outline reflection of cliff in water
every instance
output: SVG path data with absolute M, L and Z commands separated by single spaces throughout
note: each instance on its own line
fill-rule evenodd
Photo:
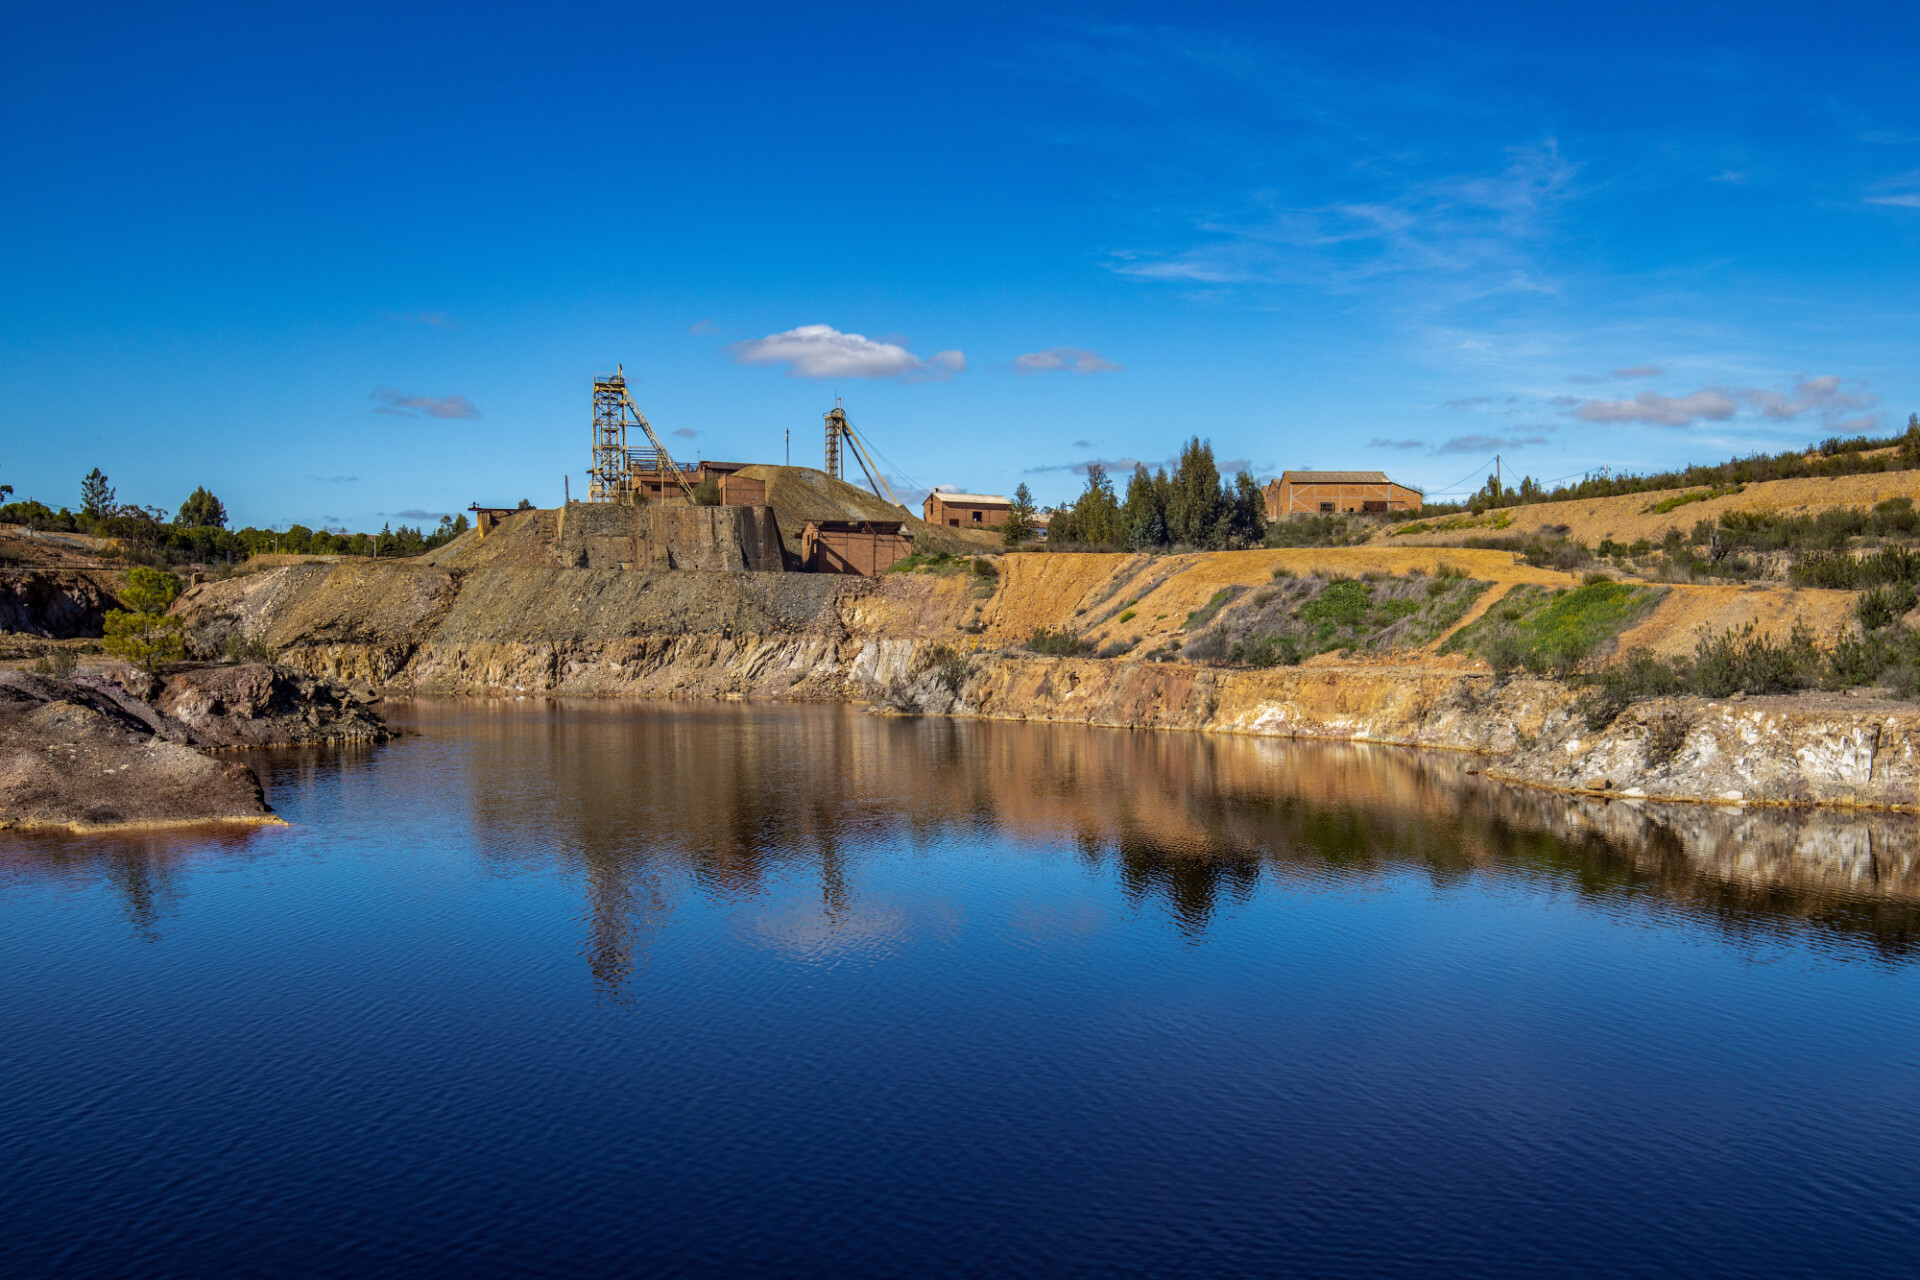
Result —
M 148 833 L 77 835 L 62 831 L 0 831 L 0 893 L 10 879 L 106 886 L 118 903 L 135 937 L 147 942 L 160 942 L 165 921 L 178 912 L 184 899 L 181 874 L 187 861 L 205 854 L 209 848 L 236 856 L 250 846 L 258 828 L 207 828 L 190 831 L 164 830 Z
M 1471 759 L 1352 745 L 1035 725 L 871 718 L 841 708 L 566 704 L 558 708 L 428 703 L 414 709 L 425 729 L 470 735 L 462 780 L 485 853 L 496 859 L 560 857 L 581 867 L 589 888 L 589 957 L 600 980 L 616 985 L 631 969 L 648 920 L 672 910 L 669 882 L 685 878 L 717 898 L 753 898 L 769 876 L 800 869 L 817 877 L 826 925 L 848 912 L 847 864 L 872 842 L 976 836 L 1002 844 L 1068 842 L 1090 861 L 1111 865 L 1129 898 L 1162 902 L 1190 937 L 1201 937 L 1221 900 L 1250 896 L 1262 882 L 1359 882 L 1415 867 L 1443 886 L 1471 875 L 1550 883 L 1607 903 L 1682 912 L 1735 933 L 1798 931 L 1860 941 L 1888 958 L 1907 954 L 1920 908 L 1920 822 L 1901 814 L 1737 809 L 1610 802 L 1506 786 L 1466 773 Z
M 583 952 L 599 983 L 616 991 L 644 960 L 646 939 L 690 888 L 719 901 L 752 901 L 777 877 L 817 884 L 820 929 L 852 936 L 864 927 L 857 864 L 873 850 L 975 839 L 996 857 L 1030 846 L 1064 846 L 1112 874 L 1129 901 L 1165 909 L 1189 939 L 1201 940 L 1221 905 L 1288 884 L 1361 884 L 1414 870 L 1441 887 L 1475 878 L 1572 891 L 1610 910 L 1679 913 L 1730 933 L 1816 937 L 1905 958 L 1920 920 L 1920 818 L 1882 812 L 1752 810 L 1595 800 L 1491 783 L 1466 771 L 1472 758 L 1355 745 L 986 722 L 880 719 L 832 706 L 482 703 L 422 702 L 396 710 L 429 735 L 386 750 L 258 753 L 271 797 L 308 795 L 302 826 L 328 831 L 330 805 L 365 822 L 424 820 L 453 837 L 469 832 L 482 862 L 498 871 L 566 869 L 583 883 Z M 109 836 L 0 833 L 0 876 L 110 884 L 138 936 L 155 939 L 180 901 L 179 864 L 188 857 L 257 847 L 257 831 Z

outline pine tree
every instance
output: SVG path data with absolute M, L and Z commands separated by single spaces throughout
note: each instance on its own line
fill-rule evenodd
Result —
M 1091 545 L 1103 545 L 1116 541 L 1119 536 L 1120 510 L 1113 486 L 1103 467 L 1095 462 L 1088 465 L 1086 489 L 1074 505 L 1071 524 L 1074 540 Z M 1049 541 L 1055 536 L 1050 528 Z
M 1220 477 L 1210 445 L 1195 437 L 1183 448 L 1171 482 L 1171 491 L 1167 507 L 1167 522 L 1173 542 L 1198 547 L 1215 547 L 1224 545 L 1230 523 L 1226 497 L 1222 492 Z
M 89 518 L 97 520 L 112 514 L 116 508 L 116 493 L 103 472 L 97 466 L 83 479 L 81 494 L 84 514 Z
M 1012 548 L 1032 539 L 1035 531 L 1034 517 L 1037 512 L 1029 487 L 1023 482 L 1017 487 L 1011 503 L 1008 520 L 1001 528 L 1005 547 Z

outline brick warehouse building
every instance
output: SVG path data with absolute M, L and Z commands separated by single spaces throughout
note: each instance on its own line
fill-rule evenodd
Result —
M 1267 518 L 1276 520 L 1299 514 L 1380 513 L 1417 510 L 1425 503 L 1423 491 L 1393 482 L 1383 471 L 1288 471 L 1266 485 L 1264 492 Z
M 923 518 L 931 524 L 953 527 L 993 528 L 1004 525 L 1009 518 L 1011 503 L 1005 496 L 973 494 L 936 490 L 928 494 L 923 505 Z

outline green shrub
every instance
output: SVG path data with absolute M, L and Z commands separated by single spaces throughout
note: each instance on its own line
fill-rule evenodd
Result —
M 1691 731 L 1692 724 L 1686 717 L 1676 712 L 1670 712 L 1653 718 L 1649 723 L 1643 745 L 1643 757 L 1648 767 L 1657 768 L 1669 763 L 1683 747 Z
M 1136 615 L 1136 611 L 1128 607 L 1118 615 L 1117 621 L 1123 623 L 1132 620 Z
M 947 689 L 950 694 L 957 697 L 969 671 L 969 664 L 965 656 L 949 646 L 942 644 L 936 644 L 921 653 L 917 665 L 920 670 L 933 670 L 938 683 Z
M 1034 631 L 1027 642 L 1027 648 L 1036 653 L 1051 656 L 1077 656 L 1089 652 L 1093 646 L 1077 633 L 1064 627 L 1056 629 L 1041 627 Z
M 239 630 L 229 633 L 223 646 L 223 652 L 228 661 L 236 663 L 274 663 L 277 654 L 262 640 L 248 640 Z
M 1738 692 L 1757 694 L 1792 692 L 1818 683 L 1823 666 L 1822 657 L 1811 633 L 1797 624 L 1787 640 L 1780 643 L 1759 632 L 1754 622 L 1737 630 L 1701 637 L 1696 647 L 1691 682 L 1696 692 L 1708 697 L 1726 697 Z
M 1911 582 L 1899 582 L 1874 588 L 1863 593 L 1856 605 L 1856 612 L 1864 629 L 1874 631 L 1890 625 L 1913 609 L 1920 598 Z
M 49 675 L 64 679 L 71 676 L 77 665 L 77 656 L 70 650 L 56 647 L 51 649 L 36 660 L 32 668 L 35 674 Z
M 1224 606 L 1240 594 L 1245 589 L 1237 585 L 1223 588 L 1216 592 L 1205 606 L 1189 614 L 1184 624 L 1189 630 L 1207 625 L 1220 611 Z
M 1358 627 L 1365 623 L 1373 595 L 1372 584 L 1351 579 L 1339 579 L 1330 583 L 1320 595 L 1300 607 L 1295 613 L 1301 620 L 1310 623 L 1330 623 L 1336 626 Z

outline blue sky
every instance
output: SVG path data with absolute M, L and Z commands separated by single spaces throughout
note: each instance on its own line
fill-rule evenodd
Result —
M 1488 457 L 1549 481 L 1602 465 L 1642 470 L 1902 425 L 1920 403 L 1920 5 L 1266 6 L 1197 5 L 1135 6 L 54 6 L 11 12 L 0 63 L 0 481 L 52 503 L 76 502 L 80 475 L 100 465 L 128 500 L 173 507 L 198 483 L 214 488 L 240 522 L 368 526 L 524 497 L 548 506 L 586 470 L 592 374 L 623 362 L 641 405 L 679 456 L 775 461 L 820 465 L 822 415 L 838 395 L 902 484 L 1071 496 L 1087 460 L 1159 462 L 1195 433 L 1264 476 L 1287 466 L 1378 467 L 1435 491 L 1481 480 Z

